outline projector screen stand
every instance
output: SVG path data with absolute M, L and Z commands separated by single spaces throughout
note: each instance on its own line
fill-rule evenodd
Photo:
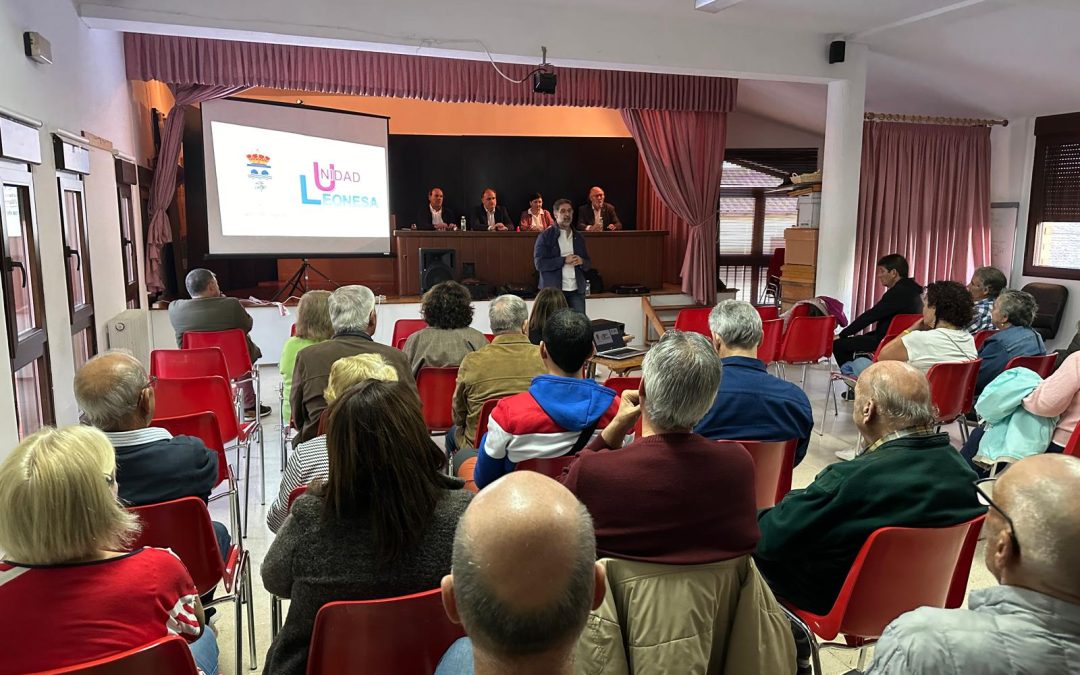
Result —
M 302 263 L 300 267 L 271 299 L 271 302 L 283 301 L 297 294 L 297 291 L 301 295 L 310 289 L 309 278 L 309 273 L 314 273 L 330 284 L 336 289 L 341 285 L 331 279 L 314 265 L 310 263 L 307 258 L 303 258 Z

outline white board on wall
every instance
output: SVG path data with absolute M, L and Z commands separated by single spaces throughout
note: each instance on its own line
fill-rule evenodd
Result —
M 993 202 L 990 210 L 991 230 L 991 256 L 990 265 L 1002 271 L 1006 278 L 1011 280 L 1011 273 L 1015 251 L 1018 213 L 1020 206 L 1018 202 Z

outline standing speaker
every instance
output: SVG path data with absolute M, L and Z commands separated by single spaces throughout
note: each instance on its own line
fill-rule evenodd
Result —
M 420 262 L 419 268 L 421 293 L 425 292 L 438 283 L 454 279 L 454 275 L 456 251 L 452 249 L 432 248 L 420 248 L 419 252 Z

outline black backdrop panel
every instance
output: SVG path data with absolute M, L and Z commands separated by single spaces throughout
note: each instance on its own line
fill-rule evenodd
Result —
M 614 204 L 625 229 L 634 229 L 636 221 L 637 187 L 637 147 L 631 138 L 501 137 L 402 135 L 391 134 L 389 141 L 390 201 L 399 227 L 411 224 L 426 202 L 428 190 L 435 185 L 443 189 L 447 205 L 460 216 L 479 205 L 482 191 L 489 186 L 497 191 L 499 204 L 506 207 L 515 221 L 528 206 L 528 194 L 538 191 L 544 195 L 545 208 L 549 209 L 556 199 L 566 197 L 577 206 L 586 203 L 589 189 L 595 184 L 603 187 L 608 201 Z

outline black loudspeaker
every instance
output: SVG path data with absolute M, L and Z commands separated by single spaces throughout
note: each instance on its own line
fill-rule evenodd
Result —
M 843 63 L 845 59 L 846 42 L 841 40 L 837 40 L 830 43 L 829 50 L 829 64 Z
M 420 289 L 422 293 L 439 283 L 454 279 L 454 274 L 456 253 L 455 249 L 429 248 L 420 248 L 419 256 Z
M 533 74 L 533 88 L 534 92 L 552 95 L 556 93 L 557 79 L 557 74 L 554 72 L 541 71 Z

